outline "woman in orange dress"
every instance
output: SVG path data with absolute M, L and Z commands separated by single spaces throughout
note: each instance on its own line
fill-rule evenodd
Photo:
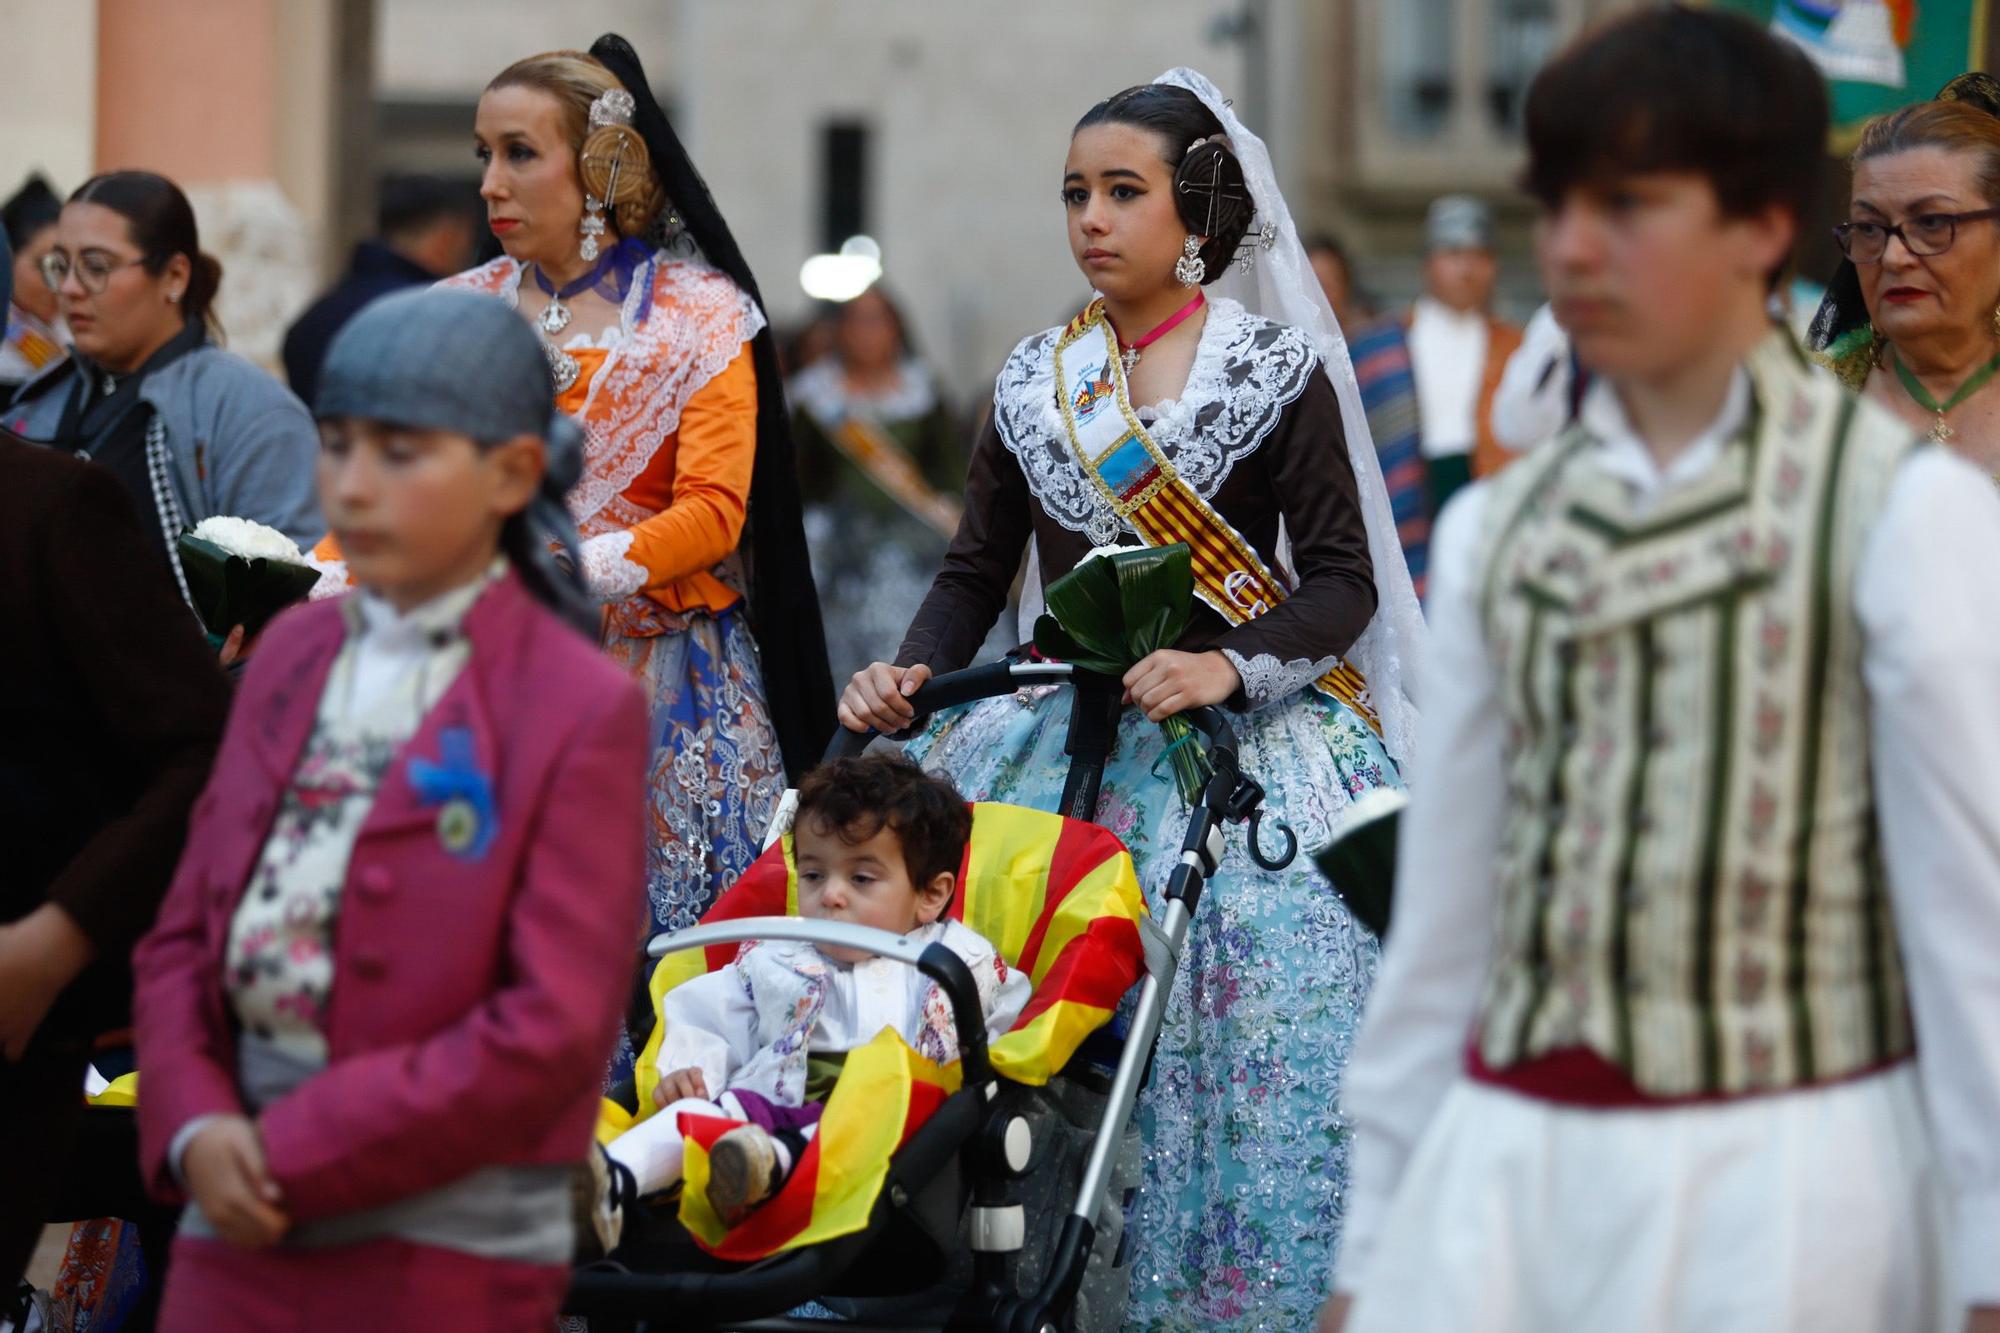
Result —
M 587 54 L 562 50 L 520 60 L 493 79 L 480 100 L 475 129 L 489 223 L 506 254 L 446 282 L 510 301 L 541 335 L 563 408 L 586 429 L 586 475 L 570 496 L 589 584 L 604 606 L 603 646 L 644 682 L 651 705 L 649 900 L 655 929 L 688 927 L 754 858 L 787 779 L 816 761 L 832 728 L 832 696 L 818 607 L 803 538 L 792 452 L 773 348 L 754 282 L 725 224 L 650 92 L 637 57 L 621 37 L 605 36 Z

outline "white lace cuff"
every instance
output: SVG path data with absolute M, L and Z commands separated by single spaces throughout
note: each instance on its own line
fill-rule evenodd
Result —
M 617 602 L 642 591 L 647 584 L 648 572 L 645 567 L 627 558 L 635 536 L 629 529 L 601 534 L 583 541 L 580 550 L 582 571 L 591 594 L 599 601 L 605 603 Z
M 351 590 L 348 568 L 344 560 L 324 560 L 308 556 L 305 563 L 319 572 L 319 578 L 308 594 L 308 600 L 314 602 L 342 596 Z
M 1237 670 L 1248 707 L 1254 709 L 1285 699 L 1324 675 L 1340 662 L 1339 655 L 1334 655 L 1316 660 L 1304 658 L 1281 660 L 1270 654 L 1260 654 L 1247 658 L 1225 646 L 1221 650 Z

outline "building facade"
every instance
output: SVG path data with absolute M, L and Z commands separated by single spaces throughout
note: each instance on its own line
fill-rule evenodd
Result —
M 1528 84 L 1544 60 L 1591 21 L 1644 0 L 1329 0 L 1310 8 L 1302 49 L 1316 53 L 1323 77 L 1307 80 L 1311 157 L 1298 163 L 1303 176 L 1301 213 L 1348 244 L 1362 286 L 1387 307 L 1412 300 L 1421 285 L 1423 213 L 1432 199 L 1443 193 L 1473 193 L 1493 203 L 1498 217 L 1503 312 L 1523 319 L 1539 299 L 1531 252 L 1532 206 L 1517 186 L 1522 166 L 1521 107 Z
M 196 209 L 204 247 L 221 260 L 225 274 L 217 310 L 233 348 L 273 366 L 284 327 L 311 296 L 354 224 L 352 181 L 367 178 L 368 5 L 332 0 L 75 0 L 60 6 L 0 0 L 0 23 L 11 61 L 0 104 L 9 132 L 0 138 L 0 197 L 37 170 L 64 194 L 95 172 L 129 168 L 156 170 L 183 185 Z
M 1210 74 L 1268 142 L 1301 229 L 1336 231 L 1354 253 L 1361 284 L 1388 307 L 1406 302 L 1419 288 L 1422 212 L 1439 192 L 1472 191 L 1499 210 L 1503 311 L 1523 317 L 1538 299 L 1530 251 L 1531 207 L 1519 191 L 1521 97 L 1540 62 L 1591 20 L 1650 0 L 1007 0 L 1004 5 L 905 0 L 498 0 L 76 0 L 63 5 L 0 0 L 0 27 L 17 59 L 0 89 L 0 195 L 34 169 L 65 191 L 95 170 L 141 165 L 175 176 L 196 200 L 206 242 L 226 265 L 221 314 L 237 348 L 270 363 L 284 324 L 371 228 L 377 184 L 385 173 L 426 172 L 476 182 L 470 127 L 480 88 L 512 59 L 619 31 L 632 40 L 759 276 L 771 319 L 784 329 L 812 313 L 800 267 L 857 234 L 871 237 L 919 344 L 961 406 L 976 409 L 1013 341 L 1072 314 L 1089 294 L 1068 253 L 1057 189 L 1070 126 L 1098 98 L 1184 63 Z

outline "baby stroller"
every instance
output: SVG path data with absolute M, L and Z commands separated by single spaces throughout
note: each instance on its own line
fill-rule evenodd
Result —
M 1138 1180 L 1140 1145 L 1132 1118 L 1193 912 L 1222 855 L 1222 825 L 1247 821 L 1254 857 L 1271 864 L 1256 843 L 1262 788 L 1239 770 L 1235 734 L 1220 711 L 1204 708 L 1184 714 L 1203 738 L 1213 775 L 1192 810 L 1157 920 L 1136 904 L 1127 974 L 1141 978 L 1121 1045 L 1104 1027 L 1078 1046 L 1044 1087 L 1026 1086 L 995 1070 L 972 977 L 958 957 L 940 944 L 921 949 L 886 931 L 775 915 L 729 918 L 726 896 L 698 927 L 654 940 L 650 955 L 709 949 L 765 938 L 838 945 L 900 960 L 935 980 L 951 1001 L 962 1053 L 958 1084 L 892 1153 L 864 1219 L 848 1233 L 739 1264 L 689 1243 L 625 1244 L 615 1256 L 577 1271 L 565 1309 L 598 1329 L 693 1328 L 816 1329 L 826 1321 L 788 1318 L 785 1313 L 812 1301 L 853 1327 L 983 1329 L 1036 1333 L 1119 1328 L 1130 1281 L 1122 1226 Z M 1076 690 L 1066 751 L 1071 763 L 1057 821 L 1112 846 L 1130 876 L 1129 859 L 1109 833 L 1079 824 L 1094 812 L 1122 695 L 1120 682 L 1062 664 L 1008 660 L 937 677 L 911 697 L 919 715 L 1036 685 L 1065 684 Z M 827 757 L 859 752 L 870 738 L 842 731 Z M 1279 865 L 1297 849 L 1286 829 Z M 976 805 L 973 843 L 979 846 L 981 807 Z M 649 1226 L 679 1229 L 656 1213 Z M 965 898 L 979 890 L 969 873 Z

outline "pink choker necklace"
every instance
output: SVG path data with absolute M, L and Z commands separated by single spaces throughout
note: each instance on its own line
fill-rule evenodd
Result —
M 1125 373 L 1129 375 L 1140 359 L 1143 349 L 1154 343 L 1177 327 L 1206 304 L 1204 293 L 1197 291 L 1194 298 L 1165 320 L 1143 335 L 1129 343 L 1120 341 L 1120 357 Z

